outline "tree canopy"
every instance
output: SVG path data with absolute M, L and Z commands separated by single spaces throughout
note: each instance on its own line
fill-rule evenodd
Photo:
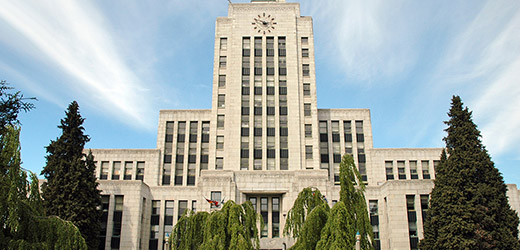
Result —
M 42 185 L 42 195 L 44 199 L 44 205 L 49 215 L 55 215 L 63 219 L 73 222 L 80 230 L 90 249 L 96 249 L 98 246 L 98 234 L 100 227 L 101 211 L 96 208 L 101 205 L 101 198 L 97 183 L 94 175 L 95 167 L 92 154 L 86 155 L 83 152 L 85 144 L 89 141 L 89 137 L 85 135 L 83 125 L 84 119 L 80 116 L 78 103 L 74 101 L 68 107 L 65 118 L 61 120 L 61 124 L 57 127 L 62 130 L 62 135 L 47 146 L 47 163 L 42 172 L 42 173 L 48 181 Z
M 258 223 L 257 219 L 261 219 L 256 212 L 252 204 L 248 201 L 240 205 L 231 200 L 224 203 L 222 209 L 213 211 L 211 213 L 203 212 L 188 212 L 181 217 L 175 226 L 168 242 L 173 250 L 192 250 L 196 249 L 209 250 L 224 250 L 229 249 L 246 250 L 259 249 Z
M 472 120 L 472 112 L 466 107 L 464 108 L 460 97 L 454 95 L 448 115 L 450 119 L 445 122 L 447 135 L 444 139 L 446 143 L 446 149 L 442 151 L 440 163 L 436 170 L 435 185 L 431 194 L 430 205 L 424 227 L 424 238 L 420 243 L 420 249 L 520 249 L 520 244 L 518 238 L 518 216 L 510 207 L 506 193 L 507 188 L 500 173 L 494 164 L 481 141 L 481 135 L 476 125 Z
M 326 199 L 317 188 L 304 188 L 299 194 L 288 214 L 284 231 L 284 235 L 291 235 L 297 239 L 296 243 L 291 247 L 291 250 L 330 249 L 352 249 L 355 244 L 355 236 L 358 231 L 361 236 L 361 249 L 373 249 L 372 243 L 373 237 L 364 193 L 366 189 L 351 155 L 344 155 L 340 164 L 340 201 L 336 203 L 330 211 Z

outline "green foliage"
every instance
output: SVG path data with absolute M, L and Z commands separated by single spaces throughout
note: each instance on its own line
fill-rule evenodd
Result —
M 13 89 L 4 79 L 0 83 L 0 136 L 4 134 L 6 129 L 11 126 L 19 125 L 18 114 L 22 111 L 27 112 L 34 108 L 34 104 L 25 101 L 30 100 L 36 100 L 36 98 L 24 98 L 23 94 L 19 91 L 12 93 L 7 92 Z
M 373 249 L 371 242 L 373 242 L 373 236 L 372 227 L 368 215 L 368 209 L 366 203 L 364 192 L 365 192 L 365 186 L 361 178 L 361 176 L 355 165 L 354 160 L 349 154 L 345 154 L 340 164 L 340 183 L 341 187 L 340 192 L 340 201 L 344 203 L 349 215 L 349 220 L 352 224 L 354 233 L 359 232 L 361 236 L 361 249 Z
M 259 249 L 259 241 L 258 234 L 257 219 L 260 218 L 249 201 L 239 205 L 232 201 L 227 201 L 220 210 L 217 210 L 210 213 L 204 212 L 200 212 L 196 213 L 190 212 L 181 217 L 175 226 L 169 240 L 171 249 L 178 250 L 212 249 L 222 250 L 233 249 L 242 250 Z
M 94 160 L 90 151 L 88 155 L 83 154 L 84 145 L 89 141 L 89 137 L 83 133 L 84 129 L 82 125 L 84 121 L 79 112 L 78 104 L 74 101 L 69 106 L 66 112 L 66 116 L 58 127 L 62 130 L 62 135 L 47 146 L 47 163 L 42 172 L 48 181 L 42 185 L 42 195 L 44 198 L 44 205 L 49 215 L 56 215 L 63 219 L 73 222 L 80 230 L 90 249 L 95 249 L 98 245 L 98 240 L 97 236 L 100 229 L 101 212 L 97 208 L 101 203 L 101 199 L 100 192 L 97 188 L 98 184 L 96 181 L 94 174 L 95 169 Z
M 353 249 L 355 242 L 355 236 L 356 232 L 353 224 L 352 215 L 347 209 L 347 207 L 344 202 L 337 202 L 333 207 L 330 212 L 330 216 L 321 233 L 321 238 L 317 244 L 316 249 L 324 250 L 333 249 Z
M 311 188 L 306 188 L 301 191 L 288 214 L 284 234 L 291 234 L 298 240 L 290 250 L 325 249 L 353 249 L 355 242 L 355 236 L 358 231 L 361 236 L 361 249 L 373 249 L 371 242 L 373 241 L 372 230 L 368 215 L 368 211 L 364 194 L 365 187 L 360 174 L 355 165 L 352 156 L 345 154 L 340 164 L 340 201 L 334 206 L 330 212 L 328 206 L 319 190 Z
M 298 195 L 298 196 L 289 212 L 288 212 L 284 230 L 284 235 L 291 235 L 295 238 L 299 237 L 304 223 L 307 216 L 314 208 L 326 202 L 323 198 L 323 196 L 319 190 L 311 187 L 307 187 L 302 190 Z
M 316 245 L 320 239 L 322 230 L 326 223 L 329 217 L 329 211 L 330 209 L 327 203 L 322 203 L 313 209 L 308 215 L 306 220 L 301 229 L 300 234 L 297 242 L 289 250 L 312 250 L 316 249 Z
M 424 232 L 425 237 L 420 243 L 420 249 L 520 249 L 520 244 L 518 240 L 518 216 L 509 206 L 506 194 L 507 189 L 502 177 L 492 161 L 480 139 L 480 132 L 472 120 L 472 112 L 464 108 L 460 97 L 454 95 L 449 113 L 450 120 L 444 123 L 448 124 L 447 135 L 444 139 L 446 143 L 446 151 L 442 151 L 440 163 L 436 170 L 435 186 L 431 192 L 430 207 L 425 221 Z
M 0 140 L 0 166 L 7 170 L 4 174 L 0 176 L 0 185 L 2 189 L 0 211 L 1 215 L 0 228 L 1 232 L 0 249 L 87 249 L 84 239 L 79 232 L 78 228 L 71 223 L 54 217 L 45 217 L 41 205 L 42 201 L 40 196 L 37 176 L 31 172 L 30 175 L 31 182 L 27 182 L 27 173 L 20 168 L 20 151 L 19 136 L 20 132 L 18 128 L 7 126 Z

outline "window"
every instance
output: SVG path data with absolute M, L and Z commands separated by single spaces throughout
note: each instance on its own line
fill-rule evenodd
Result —
M 217 159 L 216 157 L 215 166 L 216 170 L 222 170 L 223 168 L 223 161 L 224 159 L 220 157 L 220 158 L 218 157 Z
M 310 96 L 310 83 L 303 83 L 303 90 L 304 96 Z
M 216 149 L 218 150 L 222 150 L 224 147 L 224 136 L 217 136 L 216 141 Z
M 218 100 L 217 107 L 220 108 L 225 108 L 225 95 L 223 94 L 219 94 L 218 96 Z
M 312 124 L 305 124 L 305 137 L 311 138 L 312 136 Z
M 220 38 L 220 50 L 227 50 L 227 38 Z
M 302 37 L 301 40 L 302 45 L 308 45 L 308 37 Z
M 307 58 L 305 57 L 309 57 L 309 49 L 307 48 L 303 48 L 302 51 L 302 57 Z
M 417 165 L 417 161 L 409 161 L 410 169 L 410 175 L 411 179 L 418 179 Z
M 303 64 L 302 67 L 303 72 L 303 76 L 309 76 L 310 74 L 310 69 L 309 64 Z
M 398 173 L 399 180 L 400 179 L 406 179 L 405 166 L 405 162 L 403 161 L 397 161 Z
M 160 204 L 162 202 L 159 200 L 153 200 L 152 203 L 152 209 L 150 223 L 150 234 L 149 249 L 153 249 L 158 250 L 159 228 Z
M 305 103 L 304 106 L 304 116 L 311 116 L 311 104 L 309 103 Z
M 174 205 L 174 201 L 172 200 L 166 200 L 165 202 L 164 221 L 164 239 L 166 240 L 168 239 L 168 235 L 172 232 L 173 226 Z
M 224 126 L 225 116 L 223 115 L 217 115 L 217 129 L 221 129 L 225 127 Z
M 429 166 L 429 161 L 425 160 L 421 161 L 421 162 L 423 174 L 423 179 L 430 179 Z
M 104 248 L 106 240 L 107 226 L 108 219 L 108 215 L 110 199 L 110 195 L 102 195 L 102 202 L 101 209 L 102 213 L 101 220 L 101 224 L 100 231 L 98 235 L 99 243 L 100 248 Z
M 121 167 L 121 163 L 120 161 L 116 161 L 114 162 L 113 163 L 113 167 L 112 180 L 119 180 L 120 176 Z
M 182 214 L 183 216 L 188 207 L 188 201 L 184 200 L 180 200 L 182 201 L 179 201 L 178 212 L 178 219 L 182 217 Z
M 191 207 L 193 212 L 196 212 L 197 211 L 196 206 L 197 208 L 197 200 L 192 200 L 192 204 Z
M 312 145 L 306 145 L 305 147 L 306 151 L 305 149 L 306 153 L 306 159 L 312 159 L 313 157 Z
M 170 185 L 171 173 L 171 163 L 165 163 L 163 167 L 163 174 L 162 185 Z
M 279 237 L 280 221 L 280 198 L 278 197 L 273 197 L 272 200 L 272 206 L 271 208 L 272 212 L 271 216 L 272 230 L 272 237 L 275 238 Z
M 415 208 L 415 195 L 406 195 L 406 202 L 408 213 L 409 238 L 410 242 L 410 249 L 415 250 L 419 249 L 418 248 L 418 243 L 417 224 L 417 220 Z
M 261 197 L 260 200 L 260 213 L 261 215 L 265 224 L 269 224 L 265 222 L 268 222 L 268 198 L 266 197 Z M 269 226 L 265 225 L 264 226 L 261 230 L 261 237 L 268 237 L 268 227 Z
M 376 200 L 370 200 L 369 203 L 370 221 L 372 226 L 374 239 L 373 246 L 374 244 L 374 249 L 379 250 L 380 250 L 380 240 L 379 227 L 378 206 L 378 201 Z
M 220 56 L 219 61 L 219 66 L 221 69 L 225 69 L 226 67 L 227 62 L 226 64 L 227 59 L 226 56 Z
M 144 180 L 144 174 L 145 166 L 145 162 L 137 162 L 136 181 L 137 180 Z
M 100 179 L 102 180 L 106 180 L 108 178 L 109 170 L 109 162 L 107 161 L 102 161 L 101 164 L 101 172 Z
M 115 195 L 115 206 L 113 216 L 113 226 L 111 242 L 111 248 L 114 249 L 119 249 L 120 247 L 120 242 L 122 223 L 122 218 L 123 208 L 124 196 L 122 195 Z
M 219 87 L 225 87 L 226 83 L 226 75 L 219 75 L 218 84 Z
M 221 191 L 211 191 L 211 200 L 216 201 L 218 201 L 220 203 L 222 199 L 221 195 Z M 213 204 L 211 204 L 211 207 L 213 208 L 216 206 Z
M 394 179 L 393 170 L 393 162 L 391 161 L 385 161 L 386 180 L 392 180 Z

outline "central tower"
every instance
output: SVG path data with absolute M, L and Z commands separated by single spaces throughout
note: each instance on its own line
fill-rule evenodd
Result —
M 246 4 L 229 4 L 229 17 L 218 17 L 216 24 L 212 113 L 217 122 L 212 125 L 217 149 L 213 158 L 216 164 L 227 170 L 289 170 L 312 169 L 319 166 L 318 160 L 306 160 L 303 154 L 306 150 L 305 145 L 312 145 L 311 137 L 317 138 L 317 119 L 317 110 L 315 89 L 314 56 L 312 21 L 311 17 L 300 17 L 300 4 L 281 1 L 263 1 L 257 0 Z M 309 137 L 309 143 L 304 141 Z M 316 137 L 311 135 L 316 132 Z

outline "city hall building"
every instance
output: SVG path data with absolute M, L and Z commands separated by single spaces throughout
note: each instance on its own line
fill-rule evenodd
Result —
M 373 147 L 370 113 L 369 109 L 318 109 L 317 104 L 313 30 L 312 17 L 301 16 L 299 3 L 287 3 L 283 0 L 252 0 L 251 3 L 229 3 L 228 17 L 218 17 L 216 22 L 214 55 L 212 108 L 204 110 L 160 110 L 157 136 L 157 148 L 153 149 L 93 149 L 97 168 L 96 173 L 103 196 L 103 226 L 100 249 L 165 249 L 167 238 L 178 219 L 187 209 L 195 211 L 211 211 L 215 209 L 205 198 L 217 201 L 232 200 L 238 203 L 250 200 L 267 225 L 260 232 L 261 249 L 284 249 L 290 247 L 295 241 L 282 235 L 286 216 L 299 192 L 306 187 L 318 188 L 326 196 L 330 206 L 339 200 L 339 166 L 343 153 L 352 155 L 367 186 L 366 197 L 373 229 L 376 249 L 417 249 L 418 240 L 423 237 L 424 215 L 428 208 L 428 202 L 441 152 L 441 148 L 404 148 L 378 149 Z M 508 185 L 510 202 L 514 209 L 520 211 L 520 196 L 516 185 Z

